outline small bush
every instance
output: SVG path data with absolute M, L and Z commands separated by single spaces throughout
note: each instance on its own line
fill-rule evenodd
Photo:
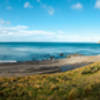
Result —
M 91 73 L 90 69 L 84 69 L 82 72 L 82 74 L 87 74 Z
M 86 67 L 82 72 L 82 74 L 91 74 L 99 71 L 100 70 L 100 66 L 93 66 L 91 67 L 86 69 Z

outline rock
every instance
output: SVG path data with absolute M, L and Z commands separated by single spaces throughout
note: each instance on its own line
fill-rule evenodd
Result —
M 79 56 L 83 56 L 80 54 L 71 54 L 73 55 L 68 55 L 67 58 L 75 57 Z
M 64 57 L 64 53 L 60 53 L 61 58 L 63 55 Z
M 54 60 L 56 58 L 54 56 L 50 56 L 50 60 Z

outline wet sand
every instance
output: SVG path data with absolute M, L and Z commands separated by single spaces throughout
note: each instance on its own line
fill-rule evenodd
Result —
M 51 73 L 62 72 L 74 69 L 79 67 L 83 67 L 84 66 L 95 62 L 99 62 L 100 60 L 100 55 L 96 56 L 87 56 L 77 55 L 73 55 L 67 58 L 56 60 L 52 59 L 54 60 L 36 61 L 26 62 L 20 63 L 22 62 L 14 63 L 0 63 L 0 76 L 8 77 L 9 76 L 22 76 L 27 75 L 38 74 Z

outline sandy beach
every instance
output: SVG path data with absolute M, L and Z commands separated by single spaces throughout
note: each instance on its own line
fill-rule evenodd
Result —
M 26 75 L 39 74 L 49 73 L 62 72 L 74 69 L 80 67 L 96 62 L 99 62 L 100 60 L 100 55 L 96 56 L 87 56 L 77 55 L 74 55 L 70 56 L 67 58 L 57 60 L 53 60 L 37 61 L 26 62 L 20 63 L 22 62 L 16 63 L 0 63 L 0 76 L 8 77 L 9 76 L 22 76 Z

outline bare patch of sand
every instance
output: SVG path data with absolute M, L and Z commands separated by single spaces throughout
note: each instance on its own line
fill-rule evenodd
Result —
M 52 73 L 65 71 L 70 70 L 87 65 L 91 63 L 98 62 L 100 61 L 100 55 L 96 56 L 82 56 L 80 55 L 74 56 L 75 55 L 71 56 L 68 58 L 56 60 L 38 61 L 40 62 L 36 61 L 31 62 L 15 63 L 0 63 L 0 76 L 17 76 L 30 75 L 35 74 L 48 73 Z

